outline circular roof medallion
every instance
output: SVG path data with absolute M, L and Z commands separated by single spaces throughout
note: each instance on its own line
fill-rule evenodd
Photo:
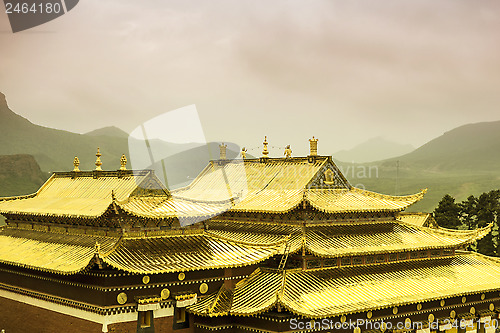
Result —
M 117 295 L 117 300 L 118 304 L 122 305 L 126 303 L 127 301 L 127 294 L 123 292 L 121 292 L 121 293 Z
M 170 293 L 169 289 L 166 288 L 162 290 L 161 293 L 161 295 L 160 293 L 162 299 L 168 299 L 170 295 Z
M 182 272 L 178 274 L 178 280 L 183 281 L 185 278 L 185 273 Z
M 199 290 L 201 294 L 205 294 L 207 292 L 209 288 L 207 284 L 206 283 L 202 283 L 199 288 Z
M 148 284 L 150 281 L 150 277 L 146 275 L 144 276 L 143 276 L 142 280 L 143 284 Z

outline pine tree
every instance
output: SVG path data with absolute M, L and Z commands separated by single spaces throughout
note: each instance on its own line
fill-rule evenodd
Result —
M 448 194 L 446 194 L 439 203 L 437 208 L 433 212 L 435 219 L 439 226 L 452 229 L 456 229 L 462 224 L 459 218 L 460 212 L 460 206 L 456 203 L 454 198 Z
M 471 194 L 467 199 L 458 204 L 460 211 L 460 217 L 461 223 L 465 225 L 469 231 L 470 230 L 475 229 L 477 225 L 477 199 Z

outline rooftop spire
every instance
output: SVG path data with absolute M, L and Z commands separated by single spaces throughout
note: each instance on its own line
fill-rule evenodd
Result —
M 80 163 L 80 162 L 77 156 L 76 155 L 73 162 L 74 166 L 74 167 L 73 171 L 76 172 L 80 171 L 79 167 Z
M 290 147 L 290 145 L 287 145 L 284 152 L 285 158 L 291 158 L 292 151 Z
M 223 142 L 220 146 L 219 144 L 220 152 L 220 159 L 222 160 L 226 160 L 226 156 L 227 144 L 226 146 Z
M 127 158 L 126 158 L 125 154 L 122 154 L 120 161 L 121 166 L 120 169 L 121 170 L 127 170 L 126 167 L 127 162 Z
M 318 139 L 315 139 L 314 135 L 312 139 L 309 139 L 310 145 L 310 156 L 316 156 L 317 154 L 317 145 Z
M 263 145 L 264 145 L 262 153 L 263 157 L 268 157 L 269 153 L 268 148 L 267 136 L 266 135 L 263 143 Z
M 102 167 L 101 169 L 102 163 L 100 157 L 103 155 L 100 153 L 100 149 L 98 146 L 96 156 L 97 158 L 95 163 L 96 167 L 96 169 L 94 170 L 102 171 Z
M 241 151 L 241 155 L 242 159 L 246 159 L 246 155 L 247 151 L 246 147 L 243 147 Z

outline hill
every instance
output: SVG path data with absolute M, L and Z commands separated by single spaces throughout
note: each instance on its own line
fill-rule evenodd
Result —
M 341 150 L 333 155 L 336 159 L 347 162 L 362 163 L 382 160 L 406 154 L 414 150 L 413 146 L 409 144 L 402 144 L 390 141 L 381 137 L 377 137 L 366 141 L 366 142 L 360 144 L 349 150 Z
M 0 93 L 0 155 L 25 154 L 32 155 L 38 163 L 43 171 L 64 171 L 72 169 L 72 163 L 75 155 L 79 156 L 81 163 L 81 168 L 86 169 L 94 168 L 96 148 L 100 146 L 104 165 L 108 169 L 116 169 L 120 166 L 119 161 L 121 154 L 129 152 L 126 139 L 100 135 L 96 136 L 77 134 L 66 131 L 53 129 L 33 124 L 28 120 L 14 113 L 8 106 L 5 96 Z
M 454 172 L 479 173 L 496 171 L 500 171 L 500 121 L 494 122 L 485 122 L 473 124 L 468 124 L 449 131 L 425 144 L 414 151 L 399 157 L 388 160 L 386 164 L 394 163 L 395 160 L 400 160 L 402 167 L 439 172 Z
M 4 155 L 0 156 L 0 197 L 7 196 L 12 196 L 32 193 L 36 192 L 43 183 L 48 179 L 49 175 L 48 173 L 43 173 L 32 155 L 20 154 L 18 155 Z
M 425 198 L 410 208 L 409 211 L 432 211 L 443 196 L 448 193 L 461 202 L 470 195 L 476 195 L 496 189 L 500 189 L 500 121 L 464 125 L 449 131 L 434 139 L 410 153 L 398 157 L 376 162 L 362 164 L 338 162 L 344 172 L 353 185 L 361 187 L 378 192 L 396 195 L 400 195 L 418 192 L 421 188 L 429 188 Z
M 108 126 L 110 127 L 105 127 L 86 133 L 85 134 L 85 135 L 90 136 L 105 136 L 121 138 L 128 138 L 129 134 L 124 131 L 114 126 Z

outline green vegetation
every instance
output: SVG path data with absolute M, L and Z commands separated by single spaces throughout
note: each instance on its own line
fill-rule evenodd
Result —
M 433 214 L 436 221 L 440 226 L 447 228 L 472 230 L 472 229 L 485 227 L 493 222 L 492 232 L 476 243 L 474 247 L 477 251 L 486 255 L 495 256 L 500 256 L 500 235 L 499 231 L 500 219 L 500 190 L 495 190 L 483 193 L 477 197 L 472 195 L 458 204 L 453 197 L 447 194 L 442 198 Z

